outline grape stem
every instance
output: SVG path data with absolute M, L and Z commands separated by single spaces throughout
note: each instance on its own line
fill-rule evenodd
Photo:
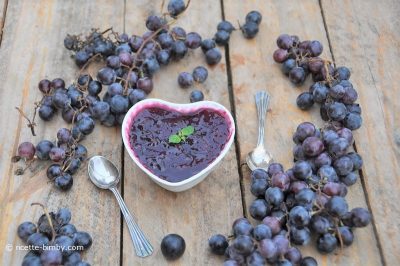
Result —
M 36 123 L 34 122 L 36 114 L 37 109 L 39 106 L 40 105 L 36 105 L 34 109 L 34 114 L 32 120 L 30 120 L 27 116 L 19 107 L 14 107 L 19 111 L 20 115 L 21 115 L 28 121 L 28 125 L 27 125 L 31 130 L 32 135 L 35 136 L 36 136 L 34 128 L 36 125 Z
M 52 238 L 51 242 L 55 242 L 54 241 L 56 234 L 51 218 L 47 209 L 42 203 L 35 202 L 30 204 L 32 205 L 30 206 L 38 205 L 42 208 L 48 220 L 50 226 L 52 230 Z

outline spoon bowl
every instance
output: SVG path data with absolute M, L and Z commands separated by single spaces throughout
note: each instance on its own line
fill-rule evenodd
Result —
M 119 176 L 119 172 L 116 166 L 109 160 L 102 156 L 93 156 L 89 161 L 88 166 L 88 170 L 89 176 L 92 182 L 98 187 L 104 189 L 109 189 L 116 186 L 120 180 Z
M 153 247 L 152 246 L 136 222 L 126 205 L 116 186 L 120 180 L 118 168 L 110 161 L 106 158 L 102 156 L 94 156 L 90 158 L 88 165 L 88 172 L 90 180 L 98 187 L 102 189 L 108 189 L 112 191 L 116 198 L 119 204 L 122 213 L 124 217 L 128 227 L 131 237 L 133 244 L 135 248 L 136 255 L 143 258 L 151 255 L 153 251 Z

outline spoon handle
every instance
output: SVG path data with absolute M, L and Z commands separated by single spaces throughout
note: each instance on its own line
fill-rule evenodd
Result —
M 135 249 L 136 255 L 140 257 L 146 257 L 152 254 L 153 250 L 152 246 L 138 225 L 133 218 L 117 188 L 113 187 L 109 189 L 114 193 L 114 194 L 119 204 L 121 211 L 122 212 L 128 227 Z
M 264 147 L 264 141 L 265 123 L 266 115 L 269 103 L 269 99 L 270 97 L 268 93 L 264 91 L 260 91 L 256 93 L 255 98 L 257 111 L 258 119 L 258 140 L 257 144 L 258 148 L 260 146 Z

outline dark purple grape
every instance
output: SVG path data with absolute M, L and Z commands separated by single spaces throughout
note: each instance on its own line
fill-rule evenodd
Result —
M 76 265 L 85 266 L 78 263 L 82 263 L 80 253 L 77 251 L 76 251 L 72 253 L 68 257 L 64 258 L 64 265 L 69 266 Z
M 215 254 L 220 255 L 224 255 L 226 250 L 229 245 L 228 241 L 227 241 L 226 237 L 220 234 L 215 234 L 217 235 L 213 235 L 208 241 L 209 246 L 211 251 Z
M 50 121 L 53 117 L 55 113 L 55 109 L 51 106 L 50 105 L 42 104 L 39 109 L 39 111 L 38 113 L 40 118 L 45 121 Z
M 355 184 L 357 182 L 358 178 L 359 177 L 357 172 L 355 171 L 350 173 L 345 176 L 340 177 L 340 181 L 344 183 L 347 186 L 351 186 Z
M 18 153 L 17 151 L 18 156 L 19 156 L 25 159 L 29 160 L 33 159 L 33 158 L 35 154 L 35 146 L 30 142 L 24 142 L 20 144 L 19 143 L 18 149 Z
M 312 175 L 312 169 L 310 163 L 306 161 L 300 161 L 296 162 L 293 168 L 293 173 L 296 178 L 300 180 L 305 180 L 310 176 Z
M 322 52 L 323 51 L 323 47 L 322 45 L 319 41 L 313 40 L 315 41 L 311 41 L 308 47 L 308 49 L 312 56 L 315 57 L 319 56 Z
M 140 101 L 145 99 L 147 96 L 145 92 L 143 90 L 139 89 L 134 89 L 129 93 L 128 98 L 129 100 L 131 105 L 133 105 Z
M 345 90 L 345 92 L 343 98 L 341 100 L 344 104 L 348 104 L 346 105 L 352 104 L 356 101 L 358 97 L 358 93 L 357 92 L 354 88 L 350 87 L 346 87 Z
M 50 159 L 49 154 L 50 150 L 54 147 L 54 144 L 51 142 L 47 140 L 41 140 L 36 146 L 36 153 L 35 153 L 38 159 L 42 160 L 46 160 Z
M 123 93 L 123 88 L 121 84 L 116 82 L 111 84 L 110 85 L 107 90 L 107 91 L 111 98 L 112 97 L 116 95 L 122 95 Z
M 308 188 L 308 186 L 306 182 L 302 181 L 295 181 L 290 184 L 290 191 L 296 194 L 301 190 L 305 188 Z
M 17 233 L 20 238 L 24 241 L 26 242 L 29 237 L 33 234 L 37 232 L 37 228 L 36 225 L 31 222 L 24 222 L 18 226 Z
M 92 244 L 92 237 L 87 232 L 79 231 L 75 233 L 74 232 L 73 239 L 72 237 L 75 246 L 82 246 L 84 250 L 88 249 Z
M 116 117 L 115 115 L 110 113 L 110 114 L 105 117 L 105 118 L 101 120 L 101 124 L 107 127 L 112 127 L 116 125 L 117 121 L 116 122 Z
M 276 174 L 278 173 L 282 173 L 284 172 L 283 165 L 279 163 L 272 163 L 270 164 L 269 165 L 267 171 L 269 177 L 271 177 Z
M 262 256 L 267 259 L 275 259 L 278 255 L 278 249 L 275 243 L 270 239 L 264 239 L 259 242 L 258 252 L 259 251 L 261 255 Z
M 59 234 L 57 235 L 63 235 L 67 236 L 71 238 L 73 238 L 74 233 L 78 232 L 77 231 L 75 226 L 71 224 L 68 224 L 61 226 L 57 233 Z
M 316 193 L 314 192 L 309 188 L 304 188 L 295 194 L 295 199 L 298 205 L 303 206 L 303 207 L 306 206 L 310 205 L 314 202 Z
M 332 234 L 328 233 L 326 233 L 318 238 L 317 243 L 317 249 L 322 253 L 330 253 L 334 251 L 336 249 L 337 245 L 337 240 Z
M 129 44 L 133 52 L 137 52 L 143 43 L 143 38 L 139 36 L 133 35 L 133 36 L 129 38 Z
M 304 155 L 304 151 L 301 144 L 296 144 L 298 145 L 294 146 L 293 150 L 293 154 L 294 158 L 296 161 L 301 160 L 305 160 L 306 158 L 305 153 Z
M 81 160 L 77 158 L 71 158 L 73 159 L 69 159 L 66 164 L 67 166 L 66 170 L 65 168 L 66 173 L 69 173 L 71 175 L 75 174 L 79 169 L 81 165 Z
M 250 255 L 254 248 L 254 243 L 252 239 L 252 238 L 247 235 L 239 235 L 233 240 L 232 245 L 233 247 L 238 253 L 243 255 L 246 256 Z
M 332 161 L 332 160 L 328 153 L 327 152 L 323 152 L 317 156 L 314 160 L 314 164 L 317 169 L 318 169 L 325 165 L 331 165 Z
M 362 110 L 361 109 L 360 105 L 358 104 L 349 104 L 351 105 L 346 105 L 346 107 L 348 111 L 348 112 L 353 113 L 355 113 L 361 115 Z
M 235 29 L 232 24 L 228 21 L 222 21 L 218 23 L 217 28 L 218 31 L 221 30 L 228 32 L 229 34 L 232 33 L 233 29 L 234 31 Z
M 247 22 L 241 26 L 241 30 L 243 34 L 243 35 L 246 39 L 250 39 L 254 38 L 257 34 L 259 30 L 258 24 L 255 23 L 251 21 Z
M 280 189 L 283 191 L 287 191 L 289 188 L 290 183 L 290 179 L 288 175 L 285 173 L 277 173 L 273 175 L 271 179 L 271 185 Z
M 266 261 L 265 260 L 258 251 L 253 251 L 246 259 L 246 265 L 251 266 L 258 266 L 265 265 Z
M 113 113 L 118 114 L 126 113 L 128 109 L 129 105 L 129 102 L 128 98 L 121 95 L 116 95 L 112 97 L 110 101 L 110 108 Z M 84 131 L 83 133 L 85 134 Z
M 201 48 L 203 52 L 204 53 L 205 53 L 209 50 L 216 47 L 216 44 L 214 40 L 212 39 L 206 39 L 202 40 L 201 44 Z
M 252 183 L 250 189 L 251 192 L 254 196 L 259 197 L 264 197 L 266 189 L 268 188 L 268 183 L 266 179 L 254 179 Z
M 264 169 L 256 169 L 251 172 L 251 178 L 253 182 L 258 179 L 263 179 L 267 180 L 268 176 L 267 170 L 266 172 Z
M 187 72 L 181 72 L 178 76 L 178 77 L 177 81 L 181 88 L 187 88 L 193 85 L 193 81 L 194 82 L 192 74 L 191 74 Z
M 204 94 L 199 90 L 195 90 L 191 92 L 190 97 L 190 101 L 191 103 L 201 101 L 205 100 L 204 99 Z
M 306 76 L 306 72 L 305 72 L 304 68 L 300 67 L 293 67 L 289 72 L 289 79 L 292 83 L 297 85 L 302 84 L 305 80 Z
M 216 44 L 221 45 L 227 45 L 229 42 L 230 37 L 230 33 L 224 30 L 219 30 L 215 33 L 214 37 L 214 41 L 215 39 Z
M 188 49 L 184 42 L 179 40 L 176 40 L 172 45 L 171 49 L 171 53 L 174 59 L 177 60 L 182 59 L 186 54 L 188 50 Z
M 106 65 L 111 68 L 113 69 L 117 69 L 120 68 L 121 64 L 119 57 L 120 56 L 112 55 L 108 57 L 107 57 L 106 61 Z
M 325 165 L 320 167 L 317 173 L 321 180 L 332 182 L 337 182 L 339 179 L 337 174 L 335 170 L 332 166 L 329 165 Z
M 267 225 L 263 224 L 258 224 L 260 225 L 255 226 L 252 232 L 252 235 L 255 240 L 260 241 L 264 239 L 270 239 L 272 238 L 272 234 L 271 230 Z
M 313 60 L 309 60 L 308 63 L 308 68 L 311 73 L 316 74 L 320 73 L 320 72 L 324 65 L 324 61 L 320 58 L 319 57 L 315 57 L 311 59 Z
M 327 115 L 328 113 L 329 118 L 335 121 L 341 121 L 346 117 L 347 111 L 346 107 L 343 103 L 335 102 L 331 104 L 330 104 L 327 110 Z
M 311 236 L 310 230 L 306 227 L 303 228 L 291 227 L 290 234 L 290 238 L 291 242 L 297 245 L 306 245 L 309 243 Z
M 233 233 L 235 236 L 244 235 L 251 235 L 253 228 L 250 222 L 245 218 L 239 218 L 235 220 L 232 226 Z
M 151 16 L 147 17 L 145 24 L 148 30 L 149 29 L 151 31 L 156 31 L 162 27 L 163 27 L 166 22 L 165 20 L 158 16 L 153 15 L 149 15 Z
M 265 218 L 269 213 L 270 211 L 270 207 L 265 200 L 261 199 L 257 199 L 253 201 L 249 208 L 250 215 L 255 219 L 257 220 L 261 220 Z
M 335 70 L 335 77 L 340 80 L 347 80 L 349 79 L 351 74 L 349 69 L 347 67 L 341 66 L 342 67 L 337 67 Z
M 44 94 L 49 94 L 52 88 L 51 87 L 51 83 L 48 79 L 44 79 L 40 81 L 38 85 L 39 90 Z
M 158 51 L 156 56 L 157 60 L 161 65 L 165 65 L 169 64 L 171 56 L 170 51 L 168 50 L 165 49 Z
M 361 169 L 362 165 L 363 165 L 363 161 L 361 156 L 357 153 L 353 152 L 351 152 L 346 155 L 352 160 L 354 168 L 353 169 L 353 170 L 357 170 Z
M 345 246 L 349 246 L 353 243 L 354 237 L 354 235 L 352 231 L 349 227 L 345 226 L 340 226 L 342 227 L 338 227 L 338 230 L 343 243 Z M 338 238 L 338 240 L 340 244 L 340 240 Z
M 61 175 L 55 178 L 55 186 L 60 189 L 65 191 L 70 189 L 72 187 L 73 183 L 73 179 L 71 175 L 67 173 L 62 173 Z
M 348 205 L 344 198 L 339 196 L 332 196 L 325 205 L 325 207 L 329 214 L 334 215 L 332 216 L 340 217 L 344 215 L 348 210 Z
M 79 129 L 79 131 L 85 135 L 88 135 L 92 133 L 94 129 L 95 125 L 95 124 L 92 118 L 88 117 L 85 117 L 78 121 L 77 126 Z M 119 96 L 115 96 L 113 97 L 117 97 Z M 120 97 L 122 97 L 121 95 Z
M 40 260 L 43 266 L 47 266 L 60 265 L 62 264 L 62 260 L 63 258 L 62 253 L 60 250 L 56 249 L 47 249 L 43 251 L 40 257 Z
M 163 49 L 167 49 L 171 47 L 174 41 L 172 37 L 169 33 L 161 33 L 161 34 L 157 36 L 157 40 L 159 44 L 160 44 Z
M 294 225 L 298 227 L 302 227 L 307 226 L 310 222 L 311 217 L 310 214 L 304 207 L 300 206 L 296 206 L 290 210 L 289 215 L 289 221 L 291 225 Z
M 180 235 L 174 234 L 169 234 L 163 238 L 161 244 L 161 250 L 164 257 L 170 260 L 174 260 L 182 256 L 185 250 L 186 246 L 185 241 Z
M 126 52 L 120 52 L 118 56 L 121 64 L 124 66 L 130 66 L 128 67 L 132 66 L 134 59 L 132 55 L 130 53 Z
M 151 78 L 147 77 L 142 77 L 144 78 L 139 78 L 137 82 L 137 88 L 143 90 L 146 94 L 150 94 L 153 88 L 153 82 Z
M 291 36 L 287 34 L 281 34 L 277 39 L 277 41 L 276 42 L 278 47 L 282 49 L 287 50 L 292 47 L 293 43 L 293 40 Z
M 342 99 L 345 94 L 345 88 L 339 84 L 336 85 L 330 88 L 329 93 L 330 96 L 335 99 L 338 100 Z
M 191 49 L 195 49 L 199 47 L 200 47 L 202 39 L 200 35 L 198 33 L 194 32 L 191 32 L 186 35 L 185 45 L 189 48 Z
M 353 162 L 351 158 L 347 156 L 342 156 L 334 161 L 333 165 L 336 171 L 339 175 L 344 176 L 348 174 L 353 171 L 353 166 L 354 168 Z
M 82 50 L 80 51 L 78 51 L 75 55 L 75 62 L 77 66 L 81 67 L 87 63 L 88 59 L 89 61 L 90 56 L 86 51 Z
M 167 7 L 169 14 L 173 17 L 175 17 L 182 13 L 186 8 L 185 2 L 182 0 L 170 0 Z
M 83 74 L 79 76 L 77 81 L 78 85 L 82 87 L 86 87 L 89 83 L 89 82 L 93 80 L 91 76 L 88 74 Z M 76 87 L 74 86 L 72 85 L 72 87 Z
M 121 53 L 131 53 L 132 51 L 132 50 L 129 44 L 127 43 L 122 43 L 116 47 L 115 48 L 115 54 L 118 55 Z
M 326 145 L 330 145 L 333 141 L 339 138 L 339 136 L 337 132 L 333 130 L 327 129 L 329 130 L 324 130 L 322 134 L 322 138 L 324 142 Z
M 106 118 L 109 114 L 110 112 L 110 105 L 106 102 L 102 101 L 98 101 L 93 104 L 91 108 L 91 112 L 94 118 L 102 120 Z
M 84 161 L 87 157 L 87 151 L 86 147 L 80 144 L 78 144 L 75 149 L 75 157 L 81 160 L 82 161 Z
M 43 251 L 43 247 L 48 245 L 49 244 L 49 240 L 44 234 L 40 233 L 33 233 L 28 237 L 27 242 L 28 245 L 31 245 L 35 247 L 35 250 L 39 250 L 39 253 Z
M 54 106 L 59 109 L 62 109 L 70 105 L 71 103 L 71 99 L 70 99 L 65 91 L 56 91 L 52 96 L 52 102 L 53 106 Z
M 313 100 L 318 103 L 324 103 L 328 95 L 329 91 L 328 87 L 323 84 L 323 83 L 318 82 L 316 83 L 315 83 L 311 86 L 312 90 Z
M 274 235 L 278 234 L 281 230 L 281 224 L 279 218 L 271 216 L 268 216 L 263 219 L 262 223 L 270 227 L 272 234 Z
M 310 225 L 310 229 L 314 232 L 318 234 L 323 234 L 327 233 L 330 228 L 330 221 L 326 217 L 319 215 L 315 215 L 311 218 Z
M 309 137 L 305 139 L 302 144 L 302 148 L 305 154 L 306 155 L 312 157 L 316 156 L 320 154 L 321 154 L 324 149 L 324 145 L 320 138 L 314 137 Z
M 90 108 L 95 102 L 100 101 L 100 97 L 97 95 L 91 95 L 89 94 L 85 96 L 85 100 L 87 104 L 88 104 Z M 90 113 L 89 110 L 86 110 L 82 113 Z M 79 120 L 78 117 L 81 117 L 79 113 L 77 116 L 77 120 Z
M 257 24 L 258 26 L 261 23 L 262 17 L 261 13 L 257 11 L 250 11 L 246 16 L 245 21 L 246 19 L 246 23 L 248 22 L 252 22 Z
M 316 260 L 312 257 L 305 257 L 301 260 L 300 265 L 301 266 L 318 266 L 318 264 Z
M 302 258 L 302 257 L 301 253 L 299 249 L 295 247 L 290 247 L 286 253 L 285 252 L 284 257 L 288 260 L 294 265 L 298 265 L 300 262 Z
M 199 66 L 194 69 L 192 74 L 194 81 L 201 83 L 205 82 L 208 76 L 208 71 L 205 67 L 201 66 Z
M 205 54 L 207 64 L 211 65 L 215 65 L 215 64 L 219 63 L 222 57 L 220 50 L 217 48 L 211 48 L 213 49 L 209 49 Z
M 282 203 L 284 199 L 284 195 L 282 191 L 279 188 L 275 187 L 269 187 L 266 191 L 265 195 L 265 199 L 267 203 L 276 207 L 277 207 Z
M 60 247 L 60 250 L 62 250 L 62 254 L 65 258 L 73 253 L 74 240 L 71 238 L 67 236 L 63 235 L 59 235 L 55 238 L 54 243 L 56 246 Z
M 160 68 L 159 62 L 157 61 L 156 57 L 152 57 L 145 59 L 145 61 L 143 63 L 143 67 L 148 75 L 151 76 L 159 70 Z
M 61 166 L 58 164 L 51 164 L 47 169 L 46 173 L 47 177 L 51 180 L 54 180 L 57 176 L 61 175 L 63 171 L 62 170 Z
M 228 259 L 234 260 L 237 264 L 238 265 L 244 265 L 246 260 L 246 257 L 238 252 L 231 244 L 227 249 L 225 254 Z
M 348 113 L 344 119 L 344 121 L 343 122 L 345 127 L 351 130 L 355 130 L 361 127 L 362 123 L 362 119 L 360 115 L 356 113 Z
M 281 256 L 282 256 L 288 251 L 289 247 L 289 241 L 286 237 L 286 236 L 278 234 L 272 239 L 273 241 L 277 247 L 278 251 L 278 255 Z
M 113 69 L 108 67 L 104 67 L 98 71 L 97 77 L 98 81 L 102 83 L 104 85 L 109 85 L 116 81 L 116 73 Z
M 273 56 L 274 61 L 278 63 L 283 63 L 287 60 L 289 55 L 287 51 L 287 50 L 282 49 L 278 49 L 274 51 Z M 294 64 L 292 68 L 295 66 Z M 286 75 L 289 71 L 286 73 L 285 73 Z
M 282 67 L 282 71 L 285 75 L 289 75 L 290 71 L 297 66 L 296 61 L 294 59 L 290 58 L 288 59 L 287 60 L 283 62 Z
M 363 208 L 355 208 L 351 210 L 351 218 L 352 224 L 356 227 L 364 227 L 368 225 L 371 221 L 371 215 L 369 211 Z

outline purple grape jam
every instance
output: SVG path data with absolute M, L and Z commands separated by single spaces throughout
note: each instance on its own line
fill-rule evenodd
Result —
M 180 182 L 198 173 L 212 163 L 219 155 L 224 148 L 232 133 L 230 131 L 230 123 L 224 114 L 218 111 L 210 109 L 201 109 L 188 113 L 181 113 L 175 110 L 170 110 L 154 106 L 155 107 L 147 107 L 142 110 L 134 117 L 131 125 L 129 134 L 131 147 L 141 163 L 149 170 L 159 177 L 171 182 Z M 169 139 L 170 135 L 175 134 L 187 126 L 194 126 L 194 132 L 183 141 L 177 144 L 169 143 Z

